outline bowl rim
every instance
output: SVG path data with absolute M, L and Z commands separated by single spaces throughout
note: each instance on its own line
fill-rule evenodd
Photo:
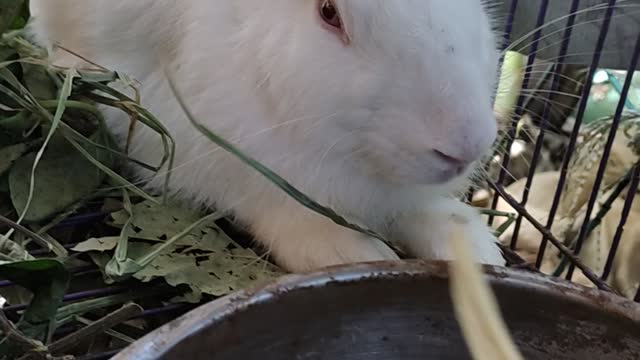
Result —
M 289 292 L 311 288 L 323 287 L 329 284 L 345 284 L 372 279 L 389 279 L 401 277 L 412 277 L 449 279 L 449 261 L 407 260 L 399 260 L 340 265 L 326 268 L 315 272 L 296 274 L 286 274 L 272 281 L 243 289 L 201 305 L 173 320 L 150 332 L 112 357 L 111 360 L 153 360 L 157 359 L 182 341 L 203 329 L 222 321 L 235 312 L 273 300 Z M 570 301 L 590 306 L 597 310 L 628 319 L 640 325 L 640 304 L 615 294 L 573 283 L 566 280 L 531 271 L 497 266 L 483 265 L 484 274 L 491 283 L 517 287 L 524 287 L 548 295 L 562 294 Z

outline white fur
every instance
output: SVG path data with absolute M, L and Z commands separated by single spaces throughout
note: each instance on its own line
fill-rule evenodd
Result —
M 259 174 L 214 145 L 193 128 L 174 100 L 161 66 L 166 64 L 194 115 L 214 131 L 229 140 L 319 202 L 399 243 L 417 257 L 450 259 L 448 240 L 453 225 L 450 214 L 468 217 L 478 261 L 491 264 L 505 264 L 493 237 L 474 210 L 449 196 L 465 187 L 473 166 L 457 179 L 434 153 L 435 149 L 468 162 L 476 161 L 487 152 L 497 133 L 491 105 L 495 85 L 498 55 L 487 12 L 479 0 L 432 1 L 422 0 L 337 0 L 349 41 L 348 45 L 320 23 L 316 0 L 31 0 L 33 19 L 30 29 L 44 46 L 57 42 L 95 62 L 140 80 L 142 103 L 164 122 L 177 141 L 176 169 L 170 186 L 179 196 L 223 209 L 232 209 L 237 218 L 250 229 L 258 241 L 270 248 L 277 262 L 291 271 L 304 271 L 335 264 L 398 258 L 384 243 L 339 226 L 297 204 Z M 158 163 L 162 150 L 159 136 L 139 124 L 129 153 L 144 162 Z M 120 113 L 108 110 L 109 121 L 115 133 L 124 139 L 130 122 Z M 64 52 L 54 55 L 59 64 L 74 65 L 78 61 Z M 150 187 L 161 187 L 163 175 L 153 178 Z M 139 179 L 149 179 L 150 173 L 136 168 Z

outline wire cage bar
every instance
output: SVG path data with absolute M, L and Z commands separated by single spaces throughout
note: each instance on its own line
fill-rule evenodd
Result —
M 505 21 L 507 48 L 526 56 L 527 61 L 522 86 L 512 118 L 508 121 L 505 138 L 506 150 L 501 151 L 501 168 L 495 179 L 489 179 L 489 187 L 494 193 L 490 207 L 496 211 L 499 201 L 504 201 L 517 212 L 508 246 L 512 250 L 517 249 L 523 221 L 528 221 L 539 233 L 541 240 L 533 267 L 540 270 L 550 242 L 564 257 L 562 264 L 566 279 L 573 280 L 577 268 L 599 289 L 617 292 L 606 283 L 611 276 L 614 260 L 620 247 L 625 226 L 628 222 L 640 179 L 640 162 L 636 163 L 620 181 L 611 195 L 599 210 L 595 211 L 606 170 L 624 113 L 630 106 L 629 96 L 634 76 L 640 68 L 640 1 L 610 0 L 605 1 L 583 0 L 550 1 L 546 0 L 504 0 L 501 5 Z M 619 90 L 620 98 L 605 135 L 606 141 L 601 157 L 597 162 L 595 177 L 582 218 L 578 219 L 579 229 L 569 246 L 552 232 L 569 175 L 569 167 L 574 158 L 584 124 L 585 113 L 594 84 L 594 76 L 603 69 L 626 70 L 626 76 Z M 560 91 L 565 69 L 573 65 L 580 65 L 587 69 L 576 106 L 573 125 L 568 136 L 565 153 L 558 171 L 559 175 L 546 221 L 541 221 L 531 214 L 528 208 L 530 193 L 540 160 L 543 147 L 551 125 L 550 120 L 553 103 L 552 96 Z M 525 104 L 532 81 L 533 69 L 538 59 L 549 62 L 552 74 L 551 85 L 543 96 L 543 109 L 539 119 L 532 153 L 524 187 L 518 200 L 505 190 L 511 159 L 509 150 L 516 139 L 516 132 L 526 111 Z M 617 197 L 625 194 L 624 204 L 602 271 L 591 270 L 579 259 L 588 236 L 598 225 Z M 640 286 L 635 295 L 635 301 L 640 301 Z M 493 226 L 494 216 L 490 215 L 488 224 Z

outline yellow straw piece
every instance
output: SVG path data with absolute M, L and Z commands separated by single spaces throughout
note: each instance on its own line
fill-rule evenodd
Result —
M 464 219 L 454 218 L 454 221 L 460 224 L 452 235 L 451 243 L 456 261 L 451 263 L 451 293 L 455 314 L 471 353 L 475 360 L 523 360 L 522 356 L 516 347 L 509 333 L 502 317 L 494 295 L 483 275 L 482 269 L 474 260 L 470 246 L 467 240 L 469 234 L 465 233 Z

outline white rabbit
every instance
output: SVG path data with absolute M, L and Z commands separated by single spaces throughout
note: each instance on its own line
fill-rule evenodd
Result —
M 162 120 L 177 142 L 176 169 L 170 184 L 177 197 L 231 211 L 271 253 L 277 263 L 291 271 L 307 271 L 330 265 L 399 258 L 385 243 L 340 226 L 304 208 L 254 170 L 210 142 L 193 127 L 178 104 L 164 74 L 165 65 L 195 118 L 283 177 L 300 190 L 354 222 L 378 232 L 415 257 L 451 260 L 448 238 L 454 227 L 468 226 L 473 234 L 472 242 L 478 262 L 503 266 L 505 262 L 494 237 L 475 210 L 453 198 L 453 194 L 466 188 L 480 158 L 487 154 L 496 137 L 497 124 L 491 107 L 497 79 L 499 53 L 488 10 L 481 0 L 188 0 L 31 0 L 32 22 L 29 29 L 40 43 L 51 49 L 54 42 L 101 65 L 129 75 L 141 82 L 141 103 Z M 134 135 L 129 155 L 149 163 L 158 163 L 163 149 L 157 134 L 139 124 Z M 129 122 L 122 113 L 107 110 L 109 123 L 121 140 L 126 138 Z M 52 58 L 61 65 L 78 65 L 78 59 L 59 49 Z M 164 176 L 155 176 L 148 186 L 160 189 Z M 135 169 L 138 180 L 153 177 L 147 170 Z M 453 214 L 467 218 L 465 226 L 451 221 Z

